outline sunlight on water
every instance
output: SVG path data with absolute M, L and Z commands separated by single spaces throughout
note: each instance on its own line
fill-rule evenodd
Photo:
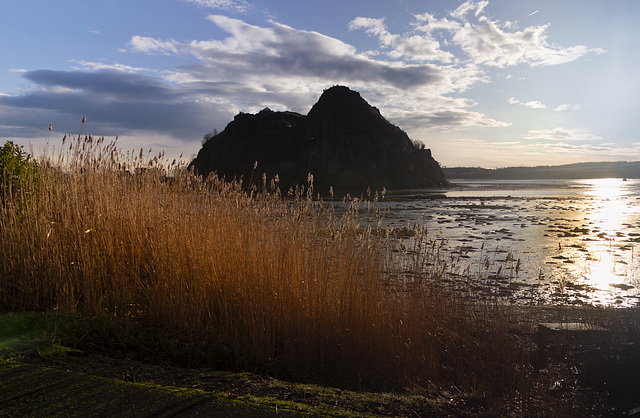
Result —
M 615 236 L 617 232 L 621 232 L 630 208 L 626 201 L 622 199 L 625 194 L 625 190 L 623 188 L 626 183 L 619 179 L 599 179 L 597 180 L 591 180 L 592 186 L 586 193 L 587 196 L 593 197 L 596 202 L 596 210 L 590 214 L 591 222 L 600 228 L 601 232 L 607 234 L 607 236 Z
M 511 295 L 511 300 L 528 304 L 544 303 L 631 306 L 640 305 L 640 264 L 636 258 L 640 252 L 640 179 L 596 179 L 582 180 L 550 179 L 546 180 L 456 180 L 457 187 L 442 191 L 406 191 L 390 194 L 391 198 L 382 205 L 390 210 L 385 222 L 395 228 L 402 228 L 412 222 L 425 226 L 431 235 L 445 241 L 447 250 L 462 268 L 474 272 L 475 277 L 465 277 L 465 281 L 483 295 L 498 288 L 503 295 Z
M 638 213 L 638 208 L 630 204 L 626 196 L 628 192 L 628 183 L 620 179 L 598 179 L 585 181 L 589 186 L 585 194 L 593 199 L 592 210 L 587 213 L 590 224 L 593 228 L 591 240 L 585 241 L 587 250 L 590 256 L 585 262 L 584 268 L 586 283 L 594 288 L 594 297 L 606 299 L 605 294 L 614 286 L 625 287 L 625 280 L 629 275 L 629 265 L 633 263 L 633 248 L 620 241 L 629 224 L 629 217 L 633 214 Z

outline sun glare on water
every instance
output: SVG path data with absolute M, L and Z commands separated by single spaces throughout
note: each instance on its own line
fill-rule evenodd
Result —
M 629 183 L 622 179 L 597 179 L 586 182 L 587 190 L 585 195 L 591 202 L 587 205 L 593 207 L 586 214 L 591 228 L 590 238 L 584 241 L 586 249 L 590 256 L 583 267 L 586 284 L 594 288 L 596 293 L 593 297 L 601 297 L 613 287 L 624 288 L 629 277 L 632 273 L 634 256 L 633 251 L 633 246 L 627 242 L 626 232 L 633 216 L 639 212 L 638 207 L 631 205 L 626 197 L 630 191 Z
M 614 236 L 622 231 L 627 216 L 632 209 L 623 198 L 627 192 L 625 188 L 626 182 L 620 179 L 599 179 L 595 180 L 591 180 L 593 186 L 586 194 L 595 200 L 596 209 L 590 214 L 590 219 L 594 226 L 599 228 L 601 232 L 609 236 Z

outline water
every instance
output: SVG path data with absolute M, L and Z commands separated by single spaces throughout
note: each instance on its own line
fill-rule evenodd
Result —
M 395 192 L 387 195 L 380 205 L 382 209 L 388 209 L 385 223 L 395 228 L 416 224 L 426 227 L 432 239 L 444 241 L 444 246 L 458 264 L 467 266 L 479 295 L 497 293 L 520 303 L 584 304 L 610 306 L 635 306 L 640 300 L 640 180 L 606 179 L 582 180 L 488 181 L 455 180 L 456 188 L 438 191 L 412 190 Z M 472 280 L 461 276 L 457 280 Z

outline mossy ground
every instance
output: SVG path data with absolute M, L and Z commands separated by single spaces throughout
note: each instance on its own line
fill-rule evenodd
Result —
M 0 314 L 0 416 L 126 416 L 245 416 L 249 417 L 272 416 L 332 416 L 336 417 L 375 416 L 418 416 L 451 415 L 486 416 L 486 403 L 483 398 L 472 394 L 409 392 L 403 394 L 358 392 L 312 384 L 294 383 L 248 373 L 234 373 L 203 368 L 189 369 L 140 361 L 125 353 L 98 353 L 69 347 L 59 344 L 58 327 L 65 328 L 51 314 L 19 313 Z
M 631 378 L 639 371 L 634 341 L 628 340 L 619 347 L 568 346 L 563 348 L 562 356 L 546 356 L 528 393 L 522 393 L 520 399 L 497 400 L 483 395 L 450 390 L 407 389 L 402 393 L 381 393 L 354 391 L 308 383 L 294 383 L 250 373 L 234 373 L 206 368 L 180 368 L 155 360 L 145 361 L 128 352 L 110 350 L 99 352 L 90 344 L 80 349 L 66 346 L 60 333 L 64 326 L 54 314 L 9 313 L 0 315 L 0 415 L 5 416 L 263 416 L 326 416 L 343 417 L 366 416 L 510 416 L 559 414 L 565 416 L 596 416 L 620 414 L 634 408 L 633 399 L 640 391 Z M 638 315 L 637 311 L 574 309 L 518 309 L 514 319 L 514 337 L 521 339 L 524 345 L 534 343 L 534 323 L 552 320 L 575 321 L 599 315 L 610 319 Z

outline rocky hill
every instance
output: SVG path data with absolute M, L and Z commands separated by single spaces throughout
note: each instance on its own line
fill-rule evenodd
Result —
M 267 108 L 256 114 L 239 113 L 227 126 L 224 131 L 206 142 L 191 165 L 197 173 L 205 176 L 214 172 L 228 180 L 243 178 L 245 187 L 252 178 L 254 183 L 262 181 L 263 172 L 270 180 L 278 174 L 280 189 L 285 190 L 292 186 L 306 184 L 309 173 L 313 174 L 315 190 L 325 191 L 332 187 L 338 192 L 363 192 L 369 187 L 373 190 L 392 189 L 421 188 L 448 185 L 444 173 L 432 156 L 430 150 L 417 148 L 400 128 L 388 122 L 375 107 L 370 106 L 358 93 L 344 86 L 335 86 L 325 91 L 306 116 L 292 112 L 274 112 Z

